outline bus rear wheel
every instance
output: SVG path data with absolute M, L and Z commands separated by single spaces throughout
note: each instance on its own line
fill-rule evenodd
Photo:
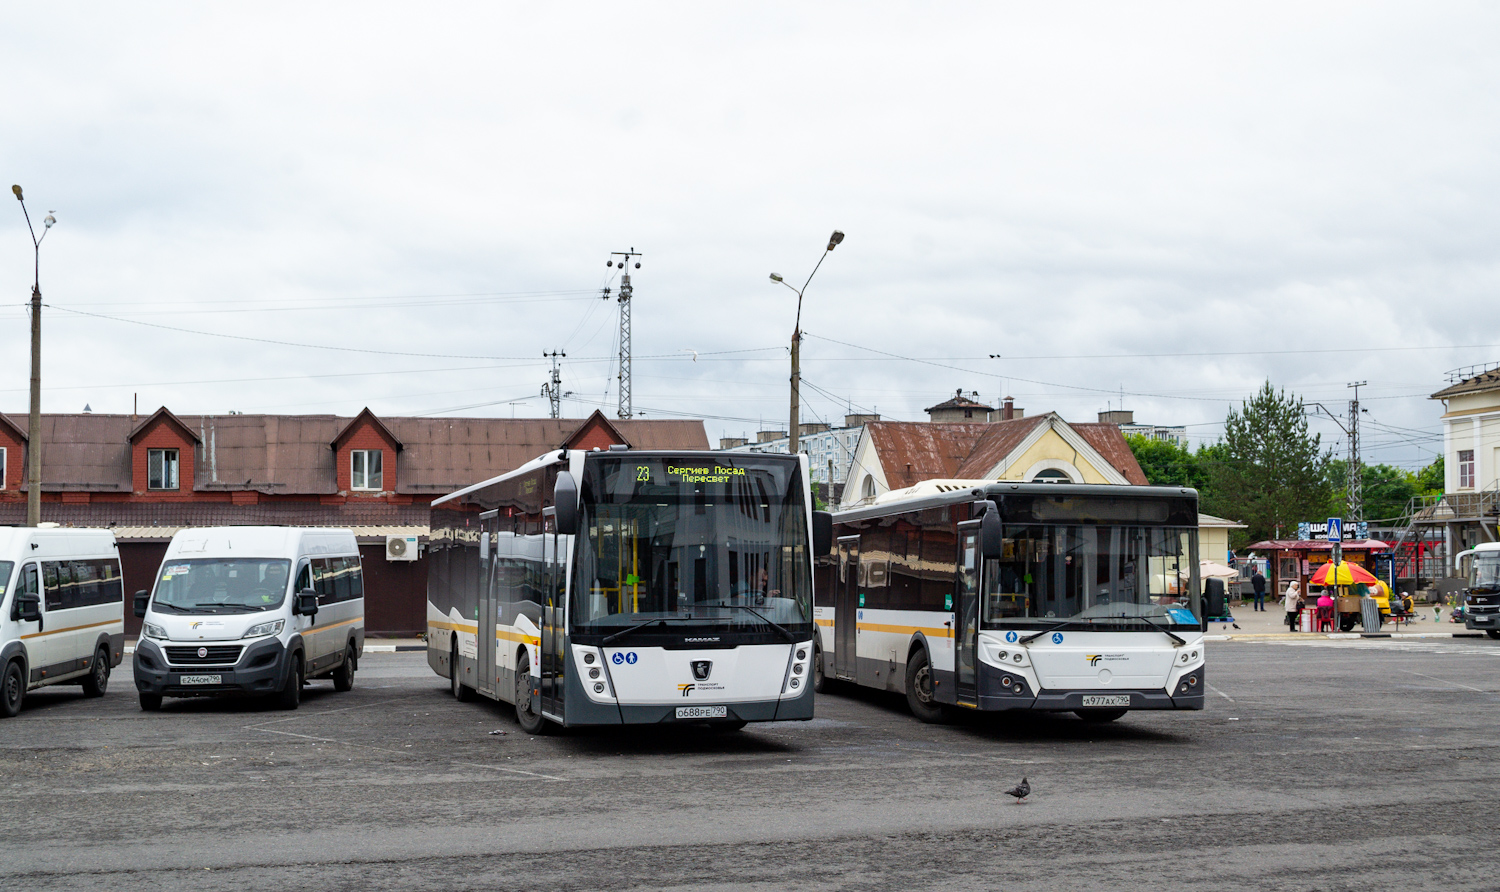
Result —
M 110 674 L 109 652 L 107 648 L 102 647 L 96 652 L 94 661 L 87 676 L 82 680 L 82 688 L 86 697 L 102 697 L 106 692 Z
M 942 705 L 935 700 L 933 681 L 928 657 L 925 650 L 919 649 L 912 654 L 907 663 L 906 680 L 906 694 L 909 707 L 914 716 L 924 723 L 940 723 L 945 720 L 946 714 Z
M 830 686 L 824 671 L 823 658 L 820 647 L 815 645 L 813 650 L 812 677 L 812 686 L 815 694 L 822 694 L 827 692 Z
M 466 702 L 472 699 L 473 690 L 462 684 L 460 676 L 460 667 L 458 646 L 455 635 L 455 640 L 451 647 L 449 668 L 450 672 L 450 687 L 453 697 L 460 702 Z
M 354 685 L 354 678 L 357 667 L 357 658 L 355 646 L 351 643 L 348 647 L 342 664 L 331 674 L 335 691 L 342 692 L 350 691 Z

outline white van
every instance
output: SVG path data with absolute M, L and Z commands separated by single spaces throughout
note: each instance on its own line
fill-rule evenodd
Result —
M 82 684 L 85 695 L 95 697 L 105 694 L 111 668 L 121 663 L 124 638 L 123 613 L 123 582 L 117 546 L 113 534 L 108 530 L 0 527 L 0 656 L 0 715 L 13 718 L 20 710 L 28 690 L 51 684 Z
M 169 544 L 153 590 L 135 594 L 135 613 L 144 620 L 132 663 L 142 710 L 160 709 L 163 698 L 234 694 L 268 694 L 284 709 L 298 708 L 302 686 L 310 679 L 330 676 L 337 691 L 351 690 L 364 637 L 364 596 L 362 566 L 354 534 L 345 529 L 246 526 L 180 530 Z

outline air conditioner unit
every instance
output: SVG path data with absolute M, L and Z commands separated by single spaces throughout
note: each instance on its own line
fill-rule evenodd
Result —
M 415 561 L 418 557 L 418 536 L 387 536 L 385 553 L 387 561 Z

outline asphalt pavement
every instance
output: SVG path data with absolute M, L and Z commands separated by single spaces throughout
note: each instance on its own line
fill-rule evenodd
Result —
M 1495 890 L 1500 740 L 1500 641 L 1444 638 L 1307 638 L 1264 637 L 1211 644 L 1208 709 L 1189 713 L 1133 713 L 1113 725 L 1088 725 L 1069 715 L 978 717 L 939 727 L 917 723 L 897 697 L 856 690 L 821 696 L 812 722 L 752 726 L 741 732 L 615 728 L 527 736 L 501 704 L 455 702 L 420 653 L 368 653 L 349 694 L 316 682 L 296 712 L 279 712 L 250 701 L 170 701 L 160 713 L 139 712 L 125 665 L 99 701 L 67 688 L 36 691 L 20 717 L 0 722 L 0 878 L 13 889 L 654 889 L 895 889 Z M 1019 806 L 1001 794 L 1026 775 L 1034 796 Z

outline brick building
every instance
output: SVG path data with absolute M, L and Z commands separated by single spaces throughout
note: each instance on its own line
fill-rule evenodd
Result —
M 42 416 L 42 521 L 70 526 L 112 528 L 119 543 L 127 593 L 150 587 L 170 536 L 185 526 L 280 524 L 353 528 L 360 543 L 367 579 L 366 623 L 371 634 L 414 634 L 425 628 L 426 561 L 421 555 L 428 529 L 430 503 L 437 497 L 512 469 L 554 448 L 605 448 L 618 443 L 641 449 L 708 449 L 702 421 L 610 420 L 597 411 L 587 419 L 380 418 L 367 409 L 353 417 L 264 415 L 175 415 L 164 407 L 148 417 L 86 413 Z M 0 417 L 0 524 L 23 525 L 26 511 L 24 416 Z M 391 538 L 418 540 L 416 559 L 391 559 L 386 545 Z M 127 631 L 133 635 L 139 621 L 127 616 Z

